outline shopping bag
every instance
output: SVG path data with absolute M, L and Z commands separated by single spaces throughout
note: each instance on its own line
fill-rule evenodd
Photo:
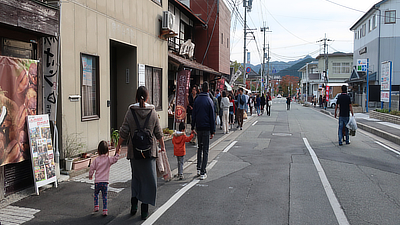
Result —
M 171 172 L 169 163 L 166 151 L 159 151 L 158 158 L 156 159 L 156 163 L 157 177 L 163 177 L 165 181 L 170 181 L 172 177 L 172 172 Z
M 217 115 L 216 120 L 216 125 L 220 125 L 221 123 L 221 121 L 219 115 Z
M 243 112 L 243 119 L 247 119 L 247 113 L 245 112 Z
M 268 106 L 271 106 L 272 105 L 272 101 L 270 101 L 272 100 L 268 101 Z
M 347 123 L 346 127 L 349 129 L 354 131 L 357 130 L 357 124 L 354 116 L 351 116 L 348 123 Z

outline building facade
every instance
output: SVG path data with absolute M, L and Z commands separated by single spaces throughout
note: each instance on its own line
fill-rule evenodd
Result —
M 60 1 L 61 21 L 61 61 L 59 101 L 58 112 L 58 122 L 61 144 L 65 144 L 65 140 L 69 137 L 78 135 L 79 141 L 83 143 L 85 147 L 84 151 L 95 150 L 100 140 L 110 140 L 111 129 L 119 129 L 129 105 L 136 102 L 135 95 L 138 87 L 144 85 L 149 91 L 149 98 L 148 103 L 155 105 L 160 121 L 161 127 L 167 127 L 167 82 L 168 48 L 167 41 L 161 37 L 163 11 L 168 11 L 168 0 L 137 0 L 121 1 L 103 0 L 97 1 L 89 0 L 69 1 Z
M 362 59 L 369 59 L 368 75 L 369 87 L 369 103 L 371 107 L 376 106 L 380 106 L 380 84 L 382 63 L 392 61 L 392 91 L 400 91 L 400 64 L 398 63 L 400 58 L 399 44 L 400 40 L 400 28 L 397 13 L 400 9 L 400 2 L 392 0 L 384 0 L 378 2 L 355 23 L 350 29 L 354 34 L 354 55 L 353 64 L 357 66 L 357 60 Z M 355 70 L 348 82 L 359 95 L 366 95 L 367 89 L 367 77 L 366 72 L 360 72 Z M 360 104 L 366 102 L 365 97 L 359 100 Z

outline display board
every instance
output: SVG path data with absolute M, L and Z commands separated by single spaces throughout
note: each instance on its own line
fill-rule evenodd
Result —
M 31 152 L 32 165 L 34 178 L 35 188 L 36 194 L 39 195 L 39 187 L 55 182 L 55 186 L 57 186 L 57 181 L 55 171 L 54 152 L 52 144 L 50 125 L 49 121 L 49 117 L 46 113 L 45 115 L 37 115 L 27 116 L 27 120 L 29 137 L 29 141 Z

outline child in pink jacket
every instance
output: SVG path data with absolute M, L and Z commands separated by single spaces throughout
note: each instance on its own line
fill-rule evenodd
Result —
M 106 141 L 101 141 L 98 146 L 98 152 L 99 156 L 93 161 L 90 167 L 89 176 L 90 181 L 93 177 L 94 172 L 95 174 L 95 180 L 94 203 L 94 212 L 99 212 L 99 203 L 98 199 L 100 190 L 102 192 L 103 206 L 103 216 L 108 216 L 107 205 L 107 193 L 109 177 L 109 173 L 111 165 L 117 162 L 119 158 L 119 148 L 116 152 L 115 156 L 108 156 L 108 145 Z

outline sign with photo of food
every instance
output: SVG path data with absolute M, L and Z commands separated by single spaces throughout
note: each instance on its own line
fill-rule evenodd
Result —
M 38 87 L 37 82 L 37 60 L 15 58 L 11 57 L 0 56 L 0 166 L 12 163 L 17 163 L 29 158 L 29 147 L 26 120 L 26 115 L 37 115 L 37 91 Z
M 44 185 L 51 183 L 56 182 L 55 168 L 54 155 L 54 151 L 52 145 L 50 125 L 49 121 L 49 117 L 46 113 L 45 115 L 36 115 L 28 116 L 27 118 L 29 134 L 29 139 L 31 152 L 32 164 L 33 169 L 36 192 L 38 195 L 38 188 Z

